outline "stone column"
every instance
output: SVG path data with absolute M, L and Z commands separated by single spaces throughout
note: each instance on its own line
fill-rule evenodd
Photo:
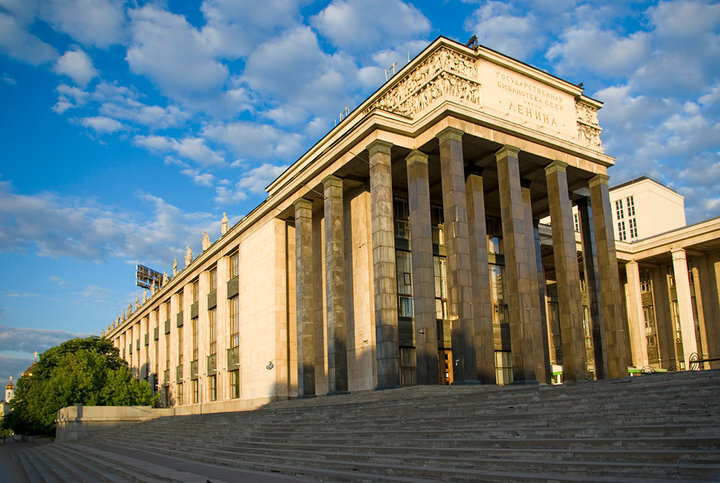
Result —
M 380 140 L 375 140 L 368 146 L 370 179 L 371 207 L 374 304 L 376 331 L 377 385 L 378 389 L 400 386 L 400 367 L 398 337 L 398 318 L 395 256 L 391 156 L 391 144 Z
M 295 214 L 295 227 L 296 241 L 295 245 L 296 269 L 296 309 L 297 331 L 298 377 L 298 397 L 315 396 L 315 366 L 313 308 L 313 282 L 312 259 L 312 203 L 304 199 L 299 199 L 294 202 Z
M 454 372 L 454 383 L 477 382 L 476 351 L 474 345 L 475 333 L 474 326 L 471 263 L 467 214 L 462 140 L 463 132 L 454 128 L 446 128 L 438 134 L 440 154 L 443 201 L 444 224 L 447 256 L 448 311 L 452 321 L 452 345 L 453 357 L 457 365 Z
M 540 232 L 539 225 L 539 220 L 533 219 L 533 234 L 536 258 L 535 262 L 536 266 L 536 275 L 538 283 L 537 291 L 538 305 L 540 308 L 540 319 L 542 330 L 541 339 L 542 343 L 543 359 L 546 365 L 546 380 L 541 382 L 552 383 L 552 371 L 550 365 L 550 352 L 549 327 L 547 317 L 546 286 L 546 280 L 542 257 Z M 530 269 L 532 272 L 533 268 L 531 265 Z
M 698 266 L 698 274 L 700 289 L 702 293 L 705 319 L 705 326 L 707 341 L 707 356 L 712 358 L 717 357 L 720 352 L 718 345 L 720 342 L 720 304 L 718 287 L 715 270 L 715 265 L 708 256 L 703 256 Z M 710 368 L 716 369 L 720 367 L 720 362 L 714 361 L 710 363 Z
M 500 199 L 506 277 L 508 308 L 513 366 L 514 382 L 537 383 L 532 324 L 530 310 L 525 309 L 533 306 L 533 299 L 537 299 L 538 291 L 532 292 L 530 286 L 530 270 L 536 270 L 535 263 L 528 267 L 528 262 L 525 223 L 526 214 L 522 196 L 519 174 L 519 149 L 506 145 L 496 153 L 498 176 L 498 187 Z
M 649 363 L 647 351 L 647 341 L 645 329 L 645 325 L 638 265 L 636 261 L 631 261 L 626 264 L 627 284 L 628 289 L 627 298 L 627 306 L 633 365 L 637 368 L 641 368 L 646 367 Z
M 607 357 L 604 333 L 604 323 L 602 315 L 600 287 L 597 260 L 597 252 L 594 234 L 594 223 L 592 217 L 592 210 L 589 198 L 583 197 L 577 204 L 579 212 L 584 269 L 590 308 L 591 323 L 595 373 L 596 379 L 604 379 L 608 377 Z
M 608 376 L 614 378 L 627 376 L 627 367 L 630 361 L 630 354 L 628 334 L 626 329 L 627 325 L 622 307 L 623 296 L 619 276 L 611 208 L 609 198 L 608 182 L 609 176 L 602 174 L 598 174 L 591 179 L 589 183 L 596 249 L 601 303 L 600 304 L 604 334 Z
M 414 313 L 414 324 L 417 361 L 417 384 L 438 384 L 438 350 L 434 284 L 432 233 L 428 171 L 428 156 L 420 151 L 414 150 L 406 157 L 408 185 L 409 213 L 411 244 L 412 283 Z
M 706 323 L 708 319 L 705 314 L 705 305 L 699 272 L 698 266 L 693 263 L 694 267 L 690 268 L 690 272 L 692 277 L 693 283 L 695 302 L 695 313 L 698 317 L 697 326 L 697 341 L 699 358 L 704 358 L 709 357 L 708 343 L 709 343 L 707 327 Z M 699 367 L 706 369 L 710 368 L 709 363 L 704 363 Z M 705 256 L 698 260 L 700 265 L 704 265 L 705 261 Z
M 671 316 L 671 311 L 669 294 L 667 267 L 664 265 L 651 268 L 651 275 L 653 295 L 653 301 L 656 320 L 660 361 L 661 368 L 676 370 L 677 364 L 674 322 Z
M 583 380 L 586 376 L 586 360 L 584 338 L 582 323 L 583 315 L 578 264 L 572 214 L 572 206 L 569 198 L 566 169 L 567 164 L 560 161 L 554 161 L 545 168 L 551 217 L 553 245 L 558 294 L 558 304 L 561 329 L 561 341 L 563 353 L 563 376 L 565 381 Z
M 331 175 L 323 180 L 324 190 L 325 244 L 325 270 L 326 294 L 328 372 L 328 392 L 331 394 L 347 392 L 348 388 L 347 357 L 347 343 L 345 322 L 344 249 L 343 198 L 343 180 Z
M 550 373 L 549 352 L 547 360 L 545 356 L 546 352 L 541 345 L 544 341 L 543 335 L 546 331 L 542 321 L 541 310 L 545 307 L 541 307 L 539 298 L 534 296 L 539 290 L 538 271 L 533 269 L 537 261 L 533 221 L 531 192 L 529 187 L 522 186 L 521 193 L 525 216 L 523 225 L 524 229 L 524 237 L 526 252 L 526 261 L 528 268 L 528 277 L 530 294 L 528 298 L 530 305 L 524 309 L 529 312 L 530 329 L 532 333 L 533 353 L 534 351 L 536 380 L 540 382 L 546 382 Z
M 466 201 L 468 213 L 468 221 L 470 237 L 470 247 L 472 278 L 474 326 L 475 334 L 474 341 L 478 379 L 483 384 L 496 384 L 492 308 L 487 241 L 487 235 L 482 172 L 478 169 L 468 174 L 466 181 Z
M 685 363 L 685 370 L 689 369 L 689 359 L 690 355 L 697 352 L 697 342 L 694 319 L 692 308 L 687 262 L 685 250 L 681 248 L 671 250 L 677 297 L 679 315 L 682 333 L 683 355 L 683 359 Z

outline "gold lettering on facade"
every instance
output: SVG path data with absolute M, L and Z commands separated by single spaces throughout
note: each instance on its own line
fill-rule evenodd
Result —
M 474 59 L 446 48 L 441 48 L 409 73 L 372 105 L 365 109 L 364 113 L 368 113 L 375 108 L 402 115 L 410 118 L 422 111 L 441 97 L 448 96 L 476 105 L 480 103 L 480 84 L 477 80 L 477 69 Z

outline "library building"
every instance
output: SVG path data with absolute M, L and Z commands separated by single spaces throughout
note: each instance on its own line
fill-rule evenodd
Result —
M 720 218 L 686 227 L 683 196 L 647 177 L 611 187 L 607 171 L 616 161 L 603 151 L 597 114 L 603 103 L 584 95 L 581 87 L 474 43 L 465 45 L 440 37 L 371 95 L 267 187 L 267 198 L 233 227 L 222 217 L 220 239 L 203 238 L 202 252 L 194 256 L 188 247 L 184 267 L 173 266 L 172 275 L 155 278 L 151 290 L 108 326 L 102 335 L 112 340 L 135 374 L 161 394 L 159 406 L 175 408 L 175 414 L 242 410 L 279 400 L 428 384 L 551 384 L 620 377 L 639 372 L 715 367 L 720 351 Z

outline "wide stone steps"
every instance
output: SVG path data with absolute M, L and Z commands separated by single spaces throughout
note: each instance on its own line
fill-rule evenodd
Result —
M 41 464 L 23 454 L 22 463 L 32 481 L 194 481 L 195 468 L 170 476 L 167 461 L 153 466 L 153 456 L 217 468 L 253 470 L 327 481 L 549 481 L 720 481 L 720 370 L 653 375 L 562 386 L 425 386 L 278 402 L 251 412 L 212 414 L 163 418 L 110 431 L 73 443 L 55 443 L 39 453 Z M 53 480 L 37 479 L 29 475 L 46 474 Z M 41 465 L 50 461 L 54 471 Z

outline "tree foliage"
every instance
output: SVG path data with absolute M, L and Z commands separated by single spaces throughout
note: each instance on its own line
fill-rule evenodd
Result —
M 119 357 L 118 351 L 108 340 L 94 336 L 93 337 L 72 339 L 50 349 L 43 353 L 33 369 L 32 375 L 22 377 L 18 380 L 14 398 L 10 403 L 13 412 L 5 417 L 4 426 L 11 428 L 17 433 L 53 434 L 57 411 L 61 408 L 77 404 L 100 406 L 152 405 L 158 396 L 154 396 L 147 381 L 134 379 L 126 362 Z

